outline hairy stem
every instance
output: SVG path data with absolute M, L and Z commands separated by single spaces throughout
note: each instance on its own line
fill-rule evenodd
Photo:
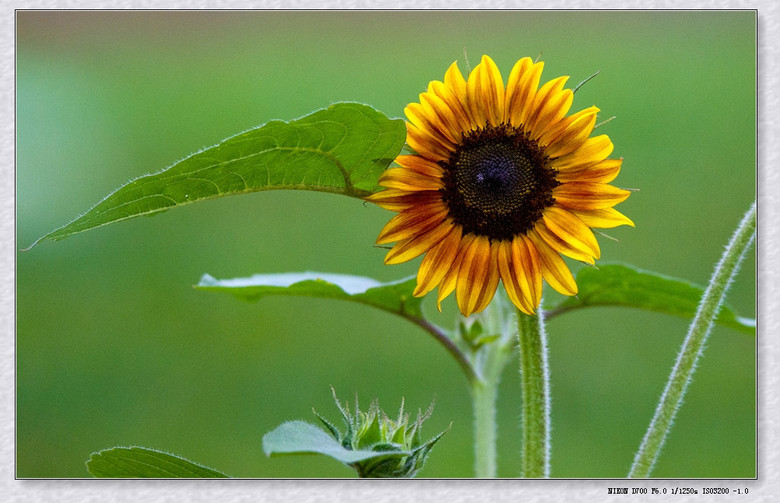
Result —
M 629 478 L 645 478 L 649 476 L 670 430 L 677 411 L 682 401 L 704 347 L 708 335 L 730 284 L 738 269 L 740 262 L 755 238 L 756 218 L 756 206 L 754 202 L 741 222 L 717 265 L 697 310 L 654 415 L 628 474 Z
M 540 308 L 537 315 L 526 315 L 518 310 L 518 331 L 522 401 L 522 415 L 521 419 L 522 437 L 522 463 L 521 476 L 528 478 L 545 478 L 550 476 L 550 415 L 549 374 L 547 358 L 547 344 L 542 311 Z

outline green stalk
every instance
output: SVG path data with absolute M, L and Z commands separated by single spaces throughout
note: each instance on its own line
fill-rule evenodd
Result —
M 627 477 L 634 478 L 645 478 L 649 476 L 670 430 L 677 411 L 682 401 L 704 347 L 708 335 L 730 284 L 738 269 L 740 262 L 755 238 L 756 218 L 756 207 L 755 201 L 742 220 L 715 269 L 681 349 L 657 408 Z
M 526 315 L 518 310 L 518 330 L 522 400 L 522 415 L 521 419 L 522 437 L 522 461 L 521 476 L 527 478 L 547 478 L 550 474 L 550 418 L 549 373 L 547 359 L 547 344 L 542 311 L 540 308 L 537 315 Z
M 496 478 L 496 410 L 497 382 L 491 382 L 487 380 L 472 380 L 471 385 L 471 390 L 474 419 L 474 438 L 475 460 L 474 473 L 476 478 Z

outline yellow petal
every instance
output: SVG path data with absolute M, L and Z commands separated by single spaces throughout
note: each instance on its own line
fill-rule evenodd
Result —
M 577 182 L 569 182 L 555 187 L 552 192 L 557 204 L 568 209 L 583 210 L 590 210 L 601 209 L 611 207 L 623 201 L 629 197 L 630 191 L 624 190 L 605 183 Z
M 572 247 L 597 259 L 600 257 L 600 251 L 599 246 L 591 229 L 570 212 L 557 206 L 552 206 L 545 209 L 542 216 L 544 223 L 548 229 Z
M 587 210 L 569 210 L 584 222 L 587 226 L 594 228 L 612 228 L 623 225 L 635 226 L 632 220 L 616 210 L 612 208 L 603 208 L 605 209 Z
M 448 159 L 453 149 L 452 145 L 445 145 L 440 140 L 409 122 L 406 123 L 407 131 L 407 142 L 412 149 L 417 153 L 426 158 L 433 161 L 443 161 Z
M 548 229 L 544 222 L 540 220 L 536 224 L 534 229 L 540 238 L 551 248 L 555 251 L 577 260 L 591 264 L 596 264 L 592 255 L 572 246 L 572 245 Z
M 504 102 L 504 84 L 499 71 L 492 59 L 487 56 L 483 56 L 481 61 L 469 76 L 467 84 L 467 103 L 475 126 L 482 127 L 488 122 L 495 126 L 503 122 Z
M 599 109 L 594 106 L 581 111 L 568 117 L 561 121 L 555 126 L 548 129 L 539 139 L 539 144 L 545 147 L 546 154 L 550 157 L 560 157 L 570 153 L 582 146 L 592 132 L 594 127 Z
M 436 138 L 439 143 L 444 144 L 455 144 L 459 138 L 456 139 L 449 130 L 446 124 L 443 123 L 433 110 L 420 103 L 411 103 L 405 107 L 404 112 L 410 122 L 414 124 L 421 131 Z M 423 95 L 420 95 L 421 102 Z
M 583 169 L 593 165 L 607 158 L 611 153 L 613 149 L 613 144 L 607 135 L 600 135 L 598 136 L 589 138 L 578 148 L 574 151 L 568 154 L 553 160 L 551 167 L 562 172 L 566 170 L 579 169 Z

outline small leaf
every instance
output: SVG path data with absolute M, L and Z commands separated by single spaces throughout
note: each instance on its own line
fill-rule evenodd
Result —
M 303 421 L 288 421 L 263 436 L 263 449 L 267 456 L 286 454 L 301 454 L 314 453 L 326 455 L 348 465 L 369 459 L 387 456 L 388 452 L 380 452 L 369 450 L 347 450 L 332 437 L 317 427 Z M 399 451 L 392 454 L 411 454 L 404 451 Z
M 143 215 L 152 215 L 177 207 L 208 199 L 271 189 L 293 189 L 329 192 L 361 198 L 376 190 L 378 178 L 400 151 L 405 142 L 406 130 L 402 119 L 390 119 L 371 107 L 355 103 L 338 103 L 291 122 L 274 121 L 229 138 L 217 145 L 194 154 L 160 172 L 140 177 L 121 187 L 75 220 L 39 238 L 28 249 L 45 239 L 58 240 L 83 231 Z
M 87 469 L 93 476 L 101 478 L 230 478 L 222 473 L 171 454 L 151 449 L 139 447 L 117 447 L 93 453 L 86 463 Z
M 361 303 L 407 317 L 422 318 L 421 304 L 422 298 L 414 297 L 413 293 L 417 280 L 413 277 L 390 283 L 381 283 L 371 278 L 348 275 L 311 272 L 301 273 L 260 274 L 249 277 L 218 280 L 207 274 L 202 277 L 196 288 L 207 290 L 228 292 L 240 299 L 248 301 L 257 301 L 269 295 L 303 296 L 347 300 Z
M 596 306 L 619 306 L 639 308 L 693 319 L 704 291 L 702 287 L 693 284 L 681 279 L 673 278 L 656 273 L 637 269 L 626 265 L 612 264 L 598 266 L 598 268 L 586 267 L 579 271 L 576 278 L 579 291 L 575 297 L 569 297 L 550 308 L 547 313 L 547 318 L 580 308 Z M 755 336 L 755 320 L 737 316 L 733 309 L 724 304 L 715 323 Z

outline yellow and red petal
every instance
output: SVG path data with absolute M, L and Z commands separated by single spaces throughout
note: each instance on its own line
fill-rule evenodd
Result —
M 450 230 L 452 226 L 450 222 L 444 221 L 430 229 L 396 243 L 387 254 L 385 258 L 385 264 L 399 264 L 415 258 L 430 250 L 433 247 L 440 243 Z
M 424 191 L 437 190 L 443 187 L 443 183 L 440 176 L 431 176 L 422 174 L 413 170 L 401 168 L 390 168 L 383 173 L 379 179 L 379 184 L 388 189 L 395 189 L 409 191 Z
M 482 310 L 494 296 L 497 287 L 499 276 L 497 265 L 495 259 L 496 253 L 487 237 L 478 235 L 465 250 L 459 269 L 456 286 L 456 297 L 459 308 L 463 315 L 467 316 L 474 312 Z
M 571 106 L 573 99 L 573 94 L 571 90 L 563 88 L 568 77 L 562 76 L 546 83 L 538 90 L 535 96 L 533 106 L 533 113 L 529 115 L 524 127 L 529 132 L 532 139 L 538 139 L 549 128 L 557 124 L 566 114 Z
M 537 250 L 540 263 L 541 272 L 545 280 L 550 286 L 563 295 L 575 295 L 578 290 L 575 280 L 570 270 L 558 252 L 550 247 L 544 239 L 534 230 L 529 232 L 529 239 L 533 244 Z
M 605 183 L 579 182 L 569 182 L 558 186 L 553 189 L 552 193 L 557 205 L 570 209 L 581 210 L 593 210 L 611 207 L 625 200 L 630 195 L 630 191 L 624 190 Z
M 577 150 L 553 160 L 551 167 L 561 172 L 568 170 L 573 170 L 584 169 L 606 159 L 611 153 L 614 147 L 607 134 L 594 137 L 588 138 Z
M 445 205 L 440 202 L 436 202 L 409 210 L 403 211 L 392 218 L 384 227 L 377 238 L 376 243 L 383 244 L 405 240 L 417 234 L 423 233 L 442 223 L 447 215 L 448 211 Z
M 491 58 L 483 56 L 481 61 L 469 76 L 467 83 L 467 103 L 474 127 L 483 127 L 487 123 L 497 126 L 504 121 L 504 100 L 505 94 L 503 80 L 497 67 Z
M 576 113 L 566 118 L 553 127 L 549 128 L 539 139 L 539 144 L 545 147 L 545 151 L 548 156 L 552 158 L 560 157 L 570 153 L 581 147 L 592 133 L 596 120 L 599 109 L 593 106 Z
M 507 108 L 507 119 L 512 125 L 519 126 L 525 124 L 527 117 L 531 113 L 535 95 L 539 84 L 544 64 L 543 62 L 532 64 L 530 58 L 522 58 L 514 67 L 509 77 L 506 94 Z
M 578 170 L 568 170 L 557 174 L 556 179 L 560 182 L 564 183 L 573 182 L 584 182 L 607 183 L 611 182 L 616 178 L 620 171 L 622 163 L 622 158 L 618 159 L 606 159 L 592 166 Z
M 570 212 L 557 206 L 552 206 L 545 209 L 542 216 L 542 219 L 547 229 L 574 248 L 597 259 L 600 257 L 600 248 L 591 229 Z
M 386 189 L 370 195 L 364 199 L 388 210 L 399 212 L 422 205 L 429 204 L 442 198 L 438 191 L 431 190 L 419 191 L 409 191 L 397 189 Z
M 460 226 L 450 224 L 450 230 L 439 242 L 429 250 L 423 259 L 419 267 L 417 277 L 417 285 L 413 294 L 418 297 L 426 294 L 435 288 L 442 280 L 448 271 L 452 268 L 459 250 L 459 244 L 462 238 L 462 232 Z

